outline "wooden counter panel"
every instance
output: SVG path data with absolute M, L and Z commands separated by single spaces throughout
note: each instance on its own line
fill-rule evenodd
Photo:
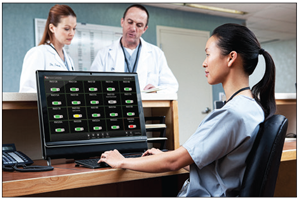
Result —
M 153 107 L 153 108 L 158 107 L 171 107 L 171 101 L 163 100 L 158 100 L 154 101 L 148 100 L 150 101 L 146 100 L 144 101 L 142 101 L 143 106 L 144 108 Z
M 297 146 L 296 142 L 297 144 L 296 140 L 294 140 L 290 141 L 286 140 L 283 147 L 283 151 L 288 150 L 296 150 L 296 144 Z
M 287 161 L 296 160 L 296 153 L 297 155 L 296 146 L 296 141 L 287 141 L 284 143 L 283 150 L 281 158 L 281 161 Z
M 276 105 L 296 105 L 297 104 L 297 100 L 295 99 L 276 99 L 275 102 L 276 100 Z
M 37 109 L 37 101 L 21 101 L 17 102 L 2 102 L 2 109 L 5 110 L 12 110 L 29 109 Z

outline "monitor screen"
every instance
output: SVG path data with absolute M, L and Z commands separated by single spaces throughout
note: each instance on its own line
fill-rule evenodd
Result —
M 39 115 L 43 154 L 43 158 L 64 158 L 89 157 L 95 155 L 100 155 L 101 152 L 108 150 L 117 149 L 124 152 L 145 150 L 147 147 L 147 140 L 145 128 L 145 123 L 137 73 L 86 72 L 54 71 L 37 71 L 37 86 Z

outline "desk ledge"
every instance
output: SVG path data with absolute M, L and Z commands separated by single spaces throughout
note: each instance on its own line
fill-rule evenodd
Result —
M 276 99 L 280 100 L 291 99 L 296 99 L 296 93 L 275 93 L 275 99 L 278 100 Z
M 3 92 L 3 101 L 9 102 L 18 101 L 37 101 L 37 93 L 25 93 L 9 92 Z
M 8 92 L 4 92 L 3 95 L 3 101 L 9 102 L 16 101 L 37 101 L 37 93 L 26 93 Z M 141 93 L 141 96 L 142 100 L 177 100 L 177 93 Z
M 177 100 L 177 93 L 141 93 L 141 96 L 142 100 Z

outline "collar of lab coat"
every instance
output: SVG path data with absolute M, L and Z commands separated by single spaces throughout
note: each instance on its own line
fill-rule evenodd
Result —
M 46 44 L 45 45 L 48 51 L 52 54 L 53 54 L 54 57 L 56 61 L 58 61 L 61 65 L 62 66 L 67 70 L 68 70 L 66 66 L 65 65 L 65 64 L 56 51 L 56 50 L 53 49 L 50 45 Z M 65 58 L 67 61 L 67 63 L 70 69 L 72 70 L 73 68 L 73 66 L 69 59 L 69 58 L 65 50 L 64 49 L 63 47 L 63 52 L 65 56 Z

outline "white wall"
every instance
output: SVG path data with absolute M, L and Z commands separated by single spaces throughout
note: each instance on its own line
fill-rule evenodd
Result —
M 296 43 L 297 45 L 296 38 L 292 40 L 280 41 L 262 44 L 261 45 L 265 50 L 271 54 L 275 63 L 276 69 L 276 74 L 275 93 L 295 93 L 296 91 L 295 87 L 296 79 Z M 264 58 L 260 54 L 259 58 L 259 62 L 257 67 L 253 74 L 250 77 L 250 85 L 251 87 L 257 83 L 262 77 L 264 73 L 265 69 L 265 62 Z

